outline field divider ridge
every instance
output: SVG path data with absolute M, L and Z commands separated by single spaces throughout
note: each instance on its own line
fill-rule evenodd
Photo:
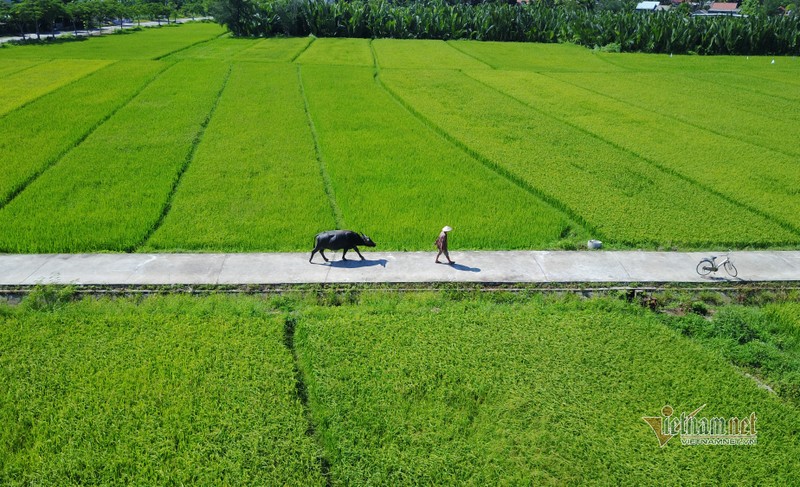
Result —
M 499 69 L 498 67 L 473 55 L 473 54 L 463 50 L 456 46 L 450 39 L 444 42 L 452 48 L 468 57 L 473 59 L 480 63 L 485 65 L 495 71 Z
M 476 82 L 541 114 L 612 147 L 617 150 L 631 155 L 637 158 L 665 174 L 678 178 L 735 206 L 752 213 L 772 222 L 786 230 L 800 236 L 800 229 L 789 222 L 758 208 L 735 199 L 686 175 L 681 172 L 666 166 L 591 131 L 532 105 L 508 93 L 486 83 L 464 72 L 463 74 Z M 587 90 L 600 96 L 607 96 L 588 89 Z M 560 81 L 545 74 L 539 73 L 543 76 Z M 586 89 L 580 86 L 572 84 L 579 89 Z M 618 101 L 615 97 L 608 97 Z
M 541 75 L 552 79 L 558 82 L 566 83 L 578 88 L 615 101 L 616 102 L 665 117 L 685 125 L 713 134 L 722 138 L 736 141 L 737 143 L 746 144 L 764 150 L 773 152 L 791 158 L 797 158 L 799 153 L 793 153 L 733 136 L 724 132 L 717 130 L 711 126 L 705 126 L 677 116 L 666 113 L 656 109 L 631 102 L 622 99 L 563 79 L 551 76 L 544 72 L 540 72 Z
M 215 37 L 208 39 L 201 40 L 197 42 L 190 44 L 156 57 L 151 59 L 159 61 L 167 57 L 172 55 L 189 49 L 198 45 L 214 41 L 228 34 L 229 33 L 225 32 Z
M 188 168 L 205 133 L 207 127 L 215 112 L 222 94 L 226 88 L 232 69 L 233 64 L 229 64 L 228 69 L 210 111 L 201 124 L 199 130 L 195 136 L 186 157 L 177 174 L 158 219 L 145 235 L 141 241 L 127 251 L 133 252 L 144 245 L 158 229 L 163 223 L 171 208 L 175 194 L 182 180 L 183 176 Z
M 546 194 L 508 169 L 496 163 L 465 144 L 418 111 L 408 102 L 385 84 L 380 77 L 380 69 L 375 69 L 374 78 L 377 84 L 386 92 L 402 107 L 406 110 L 424 126 L 455 147 L 480 163 L 487 168 L 533 196 L 565 214 L 573 221 L 587 230 L 598 239 L 603 240 L 605 235 L 598 228 L 590 223 L 565 203 Z
M 729 87 L 733 90 L 738 90 L 762 97 L 779 99 L 792 104 L 798 104 L 798 99 L 783 96 L 779 93 L 769 93 L 756 89 L 751 86 L 742 86 L 731 83 L 723 79 L 716 78 L 716 83 L 720 85 Z M 748 78 L 754 83 L 761 81 L 767 82 L 776 81 L 760 77 L 751 73 L 741 73 L 741 75 Z M 681 75 L 702 82 L 707 81 L 696 73 L 688 72 Z M 759 115 L 764 115 L 763 111 L 759 110 L 743 110 L 749 113 L 755 113 Z M 780 119 L 775 117 L 769 117 L 775 120 L 780 121 Z M 795 84 L 788 80 L 787 83 Z
M 100 127 L 134 99 L 173 64 L 167 62 L 161 69 L 157 71 L 139 87 L 139 89 L 133 91 L 130 95 L 93 125 L 82 135 L 76 139 L 72 146 L 62 151 L 24 181 L 4 199 L 0 201 L 0 211 L 46 171 L 54 166 L 70 152 L 79 146 Z
M 337 229 L 344 229 L 344 219 L 336 200 L 335 194 L 329 172 L 320 147 L 318 135 L 310 112 L 310 108 L 307 95 L 306 94 L 302 77 L 301 68 L 298 64 L 296 68 L 299 87 L 303 101 L 307 122 L 312 136 L 316 156 L 319 167 L 321 177 L 323 181 L 324 190 L 328 199 Z
M 296 59 L 300 57 L 303 53 L 307 51 L 311 45 L 315 42 L 317 38 L 316 37 L 312 37 L 310 42 L 306 44 L 306 46 L 302 49 L 297 52 L 289 61 L 289 63 L 294 63 Z
M 332 485 L 330 469 L 330 461 L 325 453 L 324 446 L 319 436 L 317 427 L 312 415 L 309 405 L 308 391 L 303 372 L 300 366 L 299 360 L 295 344 L 295 335 L 297 323 L 297 317 L 291 314 L 287 314 L 284 319 L 284 344 L 292 358 L 292 365 L 295 384 L 295 393 L 301 404 L 307 424 L 306 435 L 314 440 L 319 450 L 319 454 L 317 458 L 321 474 L 325 478 L 327 487 Z
M 56 87 L 49 91 L 44 92 L 39 95 L 16 106 L 10 110 L 0 115 L 0 119 L 5 118 L 14 113 L 43 98 L 46 97 L 59 90 L 70 86 L 90 76 L 100 70 L 108 67 L 120 61 L 117 60 L 112 60 L 107 64 L 81 76 Z M 49 62 L 53 62 L 55 59 L 50 59 L 45 62 L 34 64 L 12 74 L 18 74 L 32 68 L 40 66 Z

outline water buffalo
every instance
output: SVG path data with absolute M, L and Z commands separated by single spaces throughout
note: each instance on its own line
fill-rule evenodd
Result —
M 368 236 L 347 230 L 335 230 L 318 233 L 315 237 L 315 246 L 308 261 L 311 262 L 315 253 L 319 251 L 325 261 L 329 262 L 324 254 L 323 250 L 339 250 L 344 249 L 342 260 L 347 260 L 345 257 L 347 251 L 351 249 L 355 250 L 363 261 L 364 259 L 356 245 L 361 245 L 369 247 L 375 247 L 376 245 Z

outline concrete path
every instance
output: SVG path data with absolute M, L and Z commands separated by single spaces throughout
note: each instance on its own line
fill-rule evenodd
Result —
M 41 40 L 45 40 L 53 36 L 58 37 L 73 35 L 80 37 L 95 36 L 109 34 L 121 29 L 127 29 L 139 27 L 152 27 L 162 25 L 168 25 L 166 20 L 162 20 L 160 23 L 156 21 L 132 22 L 126 22 L 121 25 L 117 24 L 107 25 L 91 30 L 78 30 L 77 33 L 73 30 L 57 30 L 53 35 L 49 30 L 45 31 L 40 31 L 40 36 Z M 25 39 L 21 36 L 10 36 L 0 37 L 0 44 L 13 41 L 32 40 L 37 40 L 36 32 L 30 33 L 26 32 Z M 184 23 L 197 20 L 204 20 L 211 19 L 211 17 L 198 17 L 195 19 L 187 18 L 183 18 L 175 20 L 170 20 L 170 23 Z
M 700 278 L 695 269 L 701 258 L 711 254 L 704 252 L 580 251 L 487 251 L 451 252 L 455 265 L 434 264 L 435 252 L 363 252 L 366 259 L 342 261 L 338 252 L 335 260 L 327 264 L 316 254 L 314 263 L 308 263 L 309 253 L 203 254 L 92 254 L 0 255 L 0 286 L 23 286 L 39 284 L 111 285 L 131 286 L 176 284 L 199 285 L 288 284 L 301 283 L 411 283 L 434 282 L 525 283 L 588 282 L 592 283 L 679 282 L 800 281 L 800 251 L 733 252 L 732 259 L 740 272 L 737 278 L 731 278 L 722 270 Z

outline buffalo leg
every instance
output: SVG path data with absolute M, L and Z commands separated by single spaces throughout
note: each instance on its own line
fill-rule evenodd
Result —
M 343 250 L 342 259 L 344 261 L 346 261 L 347 260 L 345 256 L 347 251 L 350 249 L 346 248 Z
M 328 260 L 324 253 L 324 249 L 320 249 L 319 253 L 323 258 L 325 262 L 326 262 L 330 261 Z
M 358 249 L 357 247 L 352 248 L 356 251 L 361 259 L 361 260 L 365 260 L 365 259 Z

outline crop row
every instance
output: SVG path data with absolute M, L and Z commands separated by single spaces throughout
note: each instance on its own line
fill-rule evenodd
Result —
M 609 303 L 603 308 L 591 304 L 530 302 L 516 305 L 494 305 L 466 300 L 455 304 L 423 296 L 310 310 L 299 320 L 294 343 L 307 386 L 310 409 L 330 462 L 332 479 L 346 485 L 431 485 L 650 484 L 655 474 L 659 484 L 699 484 L 720 474 L 741 482 L 770 483 L 797 477 L 792 467 L 798 446 L 794 436 L 799 423 L 795 408 L 765 394 L 718 355 L 665 328 L 652 317 Z M 702 417 L 742 417 L 756 411 L 758 447 L 686 447 L 676 437 L 660 450 L 655 436 L 641 418 L 660 415 L 665 404 L 687 414 L 706 403 Z
M 267 250 L 271 251 L 294 250 L 312 247 L 314 233 L 335 227 L 333 214 L 325 193 L 300 90 L 295 66 L 287 64 L 236 63 L 203 138 L 178 188 L 170 210 L 163 224 L 146 244 L 146 248 L 162 249 Z
M 100 485 L 138 484 L 143 485 L 325 485 L 317 461 L 319 448 L 308 434 L 303 406 L 296 397 L 292 355 L 283 344 L 284 322 L 269 308 L 256 302 L 239 303 L 226 299 L 197 300 L 153 299 L 137 306 L 131 302 L 86 300 L 59 311 L 32 313 L 17 317 L 0 314 L 0 422 L 0 484 L 7 486 L 91 484 Z
M 577 127 L 572 126 L 500 93 L 488 91 L 486 86 L 460 73 L 451 72 L 384 70 L 381 75 L 388 87 L 411 105 L 422 116 L 475 152 L 503 167 L 584 218 L 609 239 L 634 245 L 658 242 L 697 245 L 716 243 L 736 245 L 771 245 L 797 241 L 797 235 L 766 219 L 668 172 L 658 170 L 649 161 Z M 721 214 L 724 223 L 715 224 Z
M 603 60 L 598 56 L 593 55 L 584 48 L 571 44 L 535 44 L 508 42 L 485 42 L 447 41 L 447 44 L 472 57 L 497 69 L 542 71 L 617 72 L 621 69 Z
M 145 29 L 141 32 L 102 36 L 82 42 L 67 42 L 53 45 L 35 46 L 13 46 L 0 51 L 0 58 L 19 59 L 41 58 L 60 59 L 156 59 L 198 43 L 210 40 L 222 35 L 224 31 L 220 26 L 210 23 L 189 23 L 178 26 Z
M 800 99 L 800 91 L 796 82 L 792 82 L 793 75 L 784 73 L 774 79 L 763 79 L 763 73 L 758 72 L 736 73 L 686 73 L 690 78 L 699 80 L 704 83 L 713 84 L 723 89 L 727 88 L 738 96 L 741 91 L 750 95 L 754 93 L 761 95 L 757 100 L 757 104 L 753 103 L 740 107 L 763 115 L 770 114 L 774 117 L 787 118 L 800 122 L 800 114 L 796 113 Z M 755 111 L 756 107 L 760 107 L 760 111 Z
M 108 65 L 109 61 L 74 60 L 59 59 L 37 65 L 25 70 L 5 76 L 2 81 L 4 87 L 0 91 L 0 117 L 17 107 L 22 105 L 60 87 L 72 81 L 80 79 L 97 70 Z
M 312 37 L 303 38 L 261 39 L 254 39 L 230 37 L 222 37 L 211 41 L 202 43 L 168 56 L 165 60 L 180 59 L 219 59 L 243 61 L 276 62 L 290 62 L 313 41 Z
M 785 224 L 790 228 L 800 229 L 800 217 L 797 212 L 796 178 L 797 168 L 791 157 L 741 141 L 737 137 L 720 135 L 683 124 L 668 116 L 660 115 L 547 76 L 522 72 L 473 72 L 471 76 L 524 102 L 530 106 L 563 120 L 665 168 L 699 183 L 704 187 L 723 194 L 732 201 L 745 203 L 757 211 Z M 747 113 L 735 113 L 729 108 L 729 125 L 741 124 L 747 127 L 753 126 Z M 571 75 L 567 80 L 580 79 L 582 85 L 590 86 L 583 75 Z M 634 87 L 626 84 L 614 92 L 616 96 Z M 689 104 L 679 98 L 673 103 L 678 107 Z M 726 226 L 731 215 L 723 213 Z M 615 75 L 616 80 L 626 79 L 624 75 Z M 660 96 L 653 95 L 646 98 L 651 100 Z M 717 210 L 708 215 L 720 215 Z
M 156 62 L 141 61 L 134 63 L 118 62 L 55 91 L 0 119 L 0 173 L 4 174 L 0 182 L 0 204 L 4 204 L 33 177 L 46 168 L 73 147 L 107 116 L 133 95 L 157 70 L 166 67 Z
M 528 248 L 555 244 L 572 230 L 581 232 L 566 216 L 458 149 L 422 124 L 397 103 L 374 81 L 372 68 L 302 66 L 302 80 L 319 139 L 319 145 L 330 175 L 334 195 L 347 226 L 373 235 L 378 243 L 397 249 L 429 249 L 440 228 L 447 224 L 456 228 L 459 245 L 466 248 Z
M 372 44 L 376 57 L 376 61 L 379 66 L 389 68 L 404 68 L 413 69 L 417 68 L 458 69 L 484 69 L 490 67 L 485 63 L 477 60 L 469 55 L 465 54 L 452 46 L 458 44 L 451 44 L 438 40 L 419 40 L 414 42 L 414 48 L 409 50 L 407 41 L 388 39 L 374 39 Z
M 364 66 L 372 66 L 374 63 L 370 47 L 370 41 L 366 39 L 317 39 L 296 59 L 296 63 L 303 64 L 341 65 Z
M 785 135 L 800 118 L 794 114 L 800 110 L 800 103 L 743 90 L 725 90 L 724 84 L 698 80 L 675 74 L 662 73 L 629 73 L 624 75 L 595 73 L 590 76 L 558 73 L 552 76 L 563 82 L 572 83 L 628 104 L 671 117 L 677 121 L 692 125 L 698 130 L 721 133 L 733 139 L 751 142 L 771 158 L 779 156 L 772 150 L 791 155 L 794 160 L 800 155 L 800 150 L 791 138 Z M 715 97 L 713 104 L 704 97 L 708 89 L 713 91 L 709 94 Z M 735 96 L 721 96 L 713 92 L 735 93 Z M 766 85 L 769 81 L 761 81 Z
M 3 78 L 12 74 L 16 73 L 47 61 L 45 60 L 29 60 L 7 59 L 0 58 L 0 78 Z
M 137 247 L 160 218 L 169 195 L 216 100 L 228 69 L 226 65 L 214 62 L 194 62 L 184 61 L 166 71 L 123 108 L 91 134 L 88 138 L 37 179 L 0 211 L 0 228 L 13 230 L 0 234 L 0 249 L 13 252 L 72 252 L 102 250 L 125 250 Z

